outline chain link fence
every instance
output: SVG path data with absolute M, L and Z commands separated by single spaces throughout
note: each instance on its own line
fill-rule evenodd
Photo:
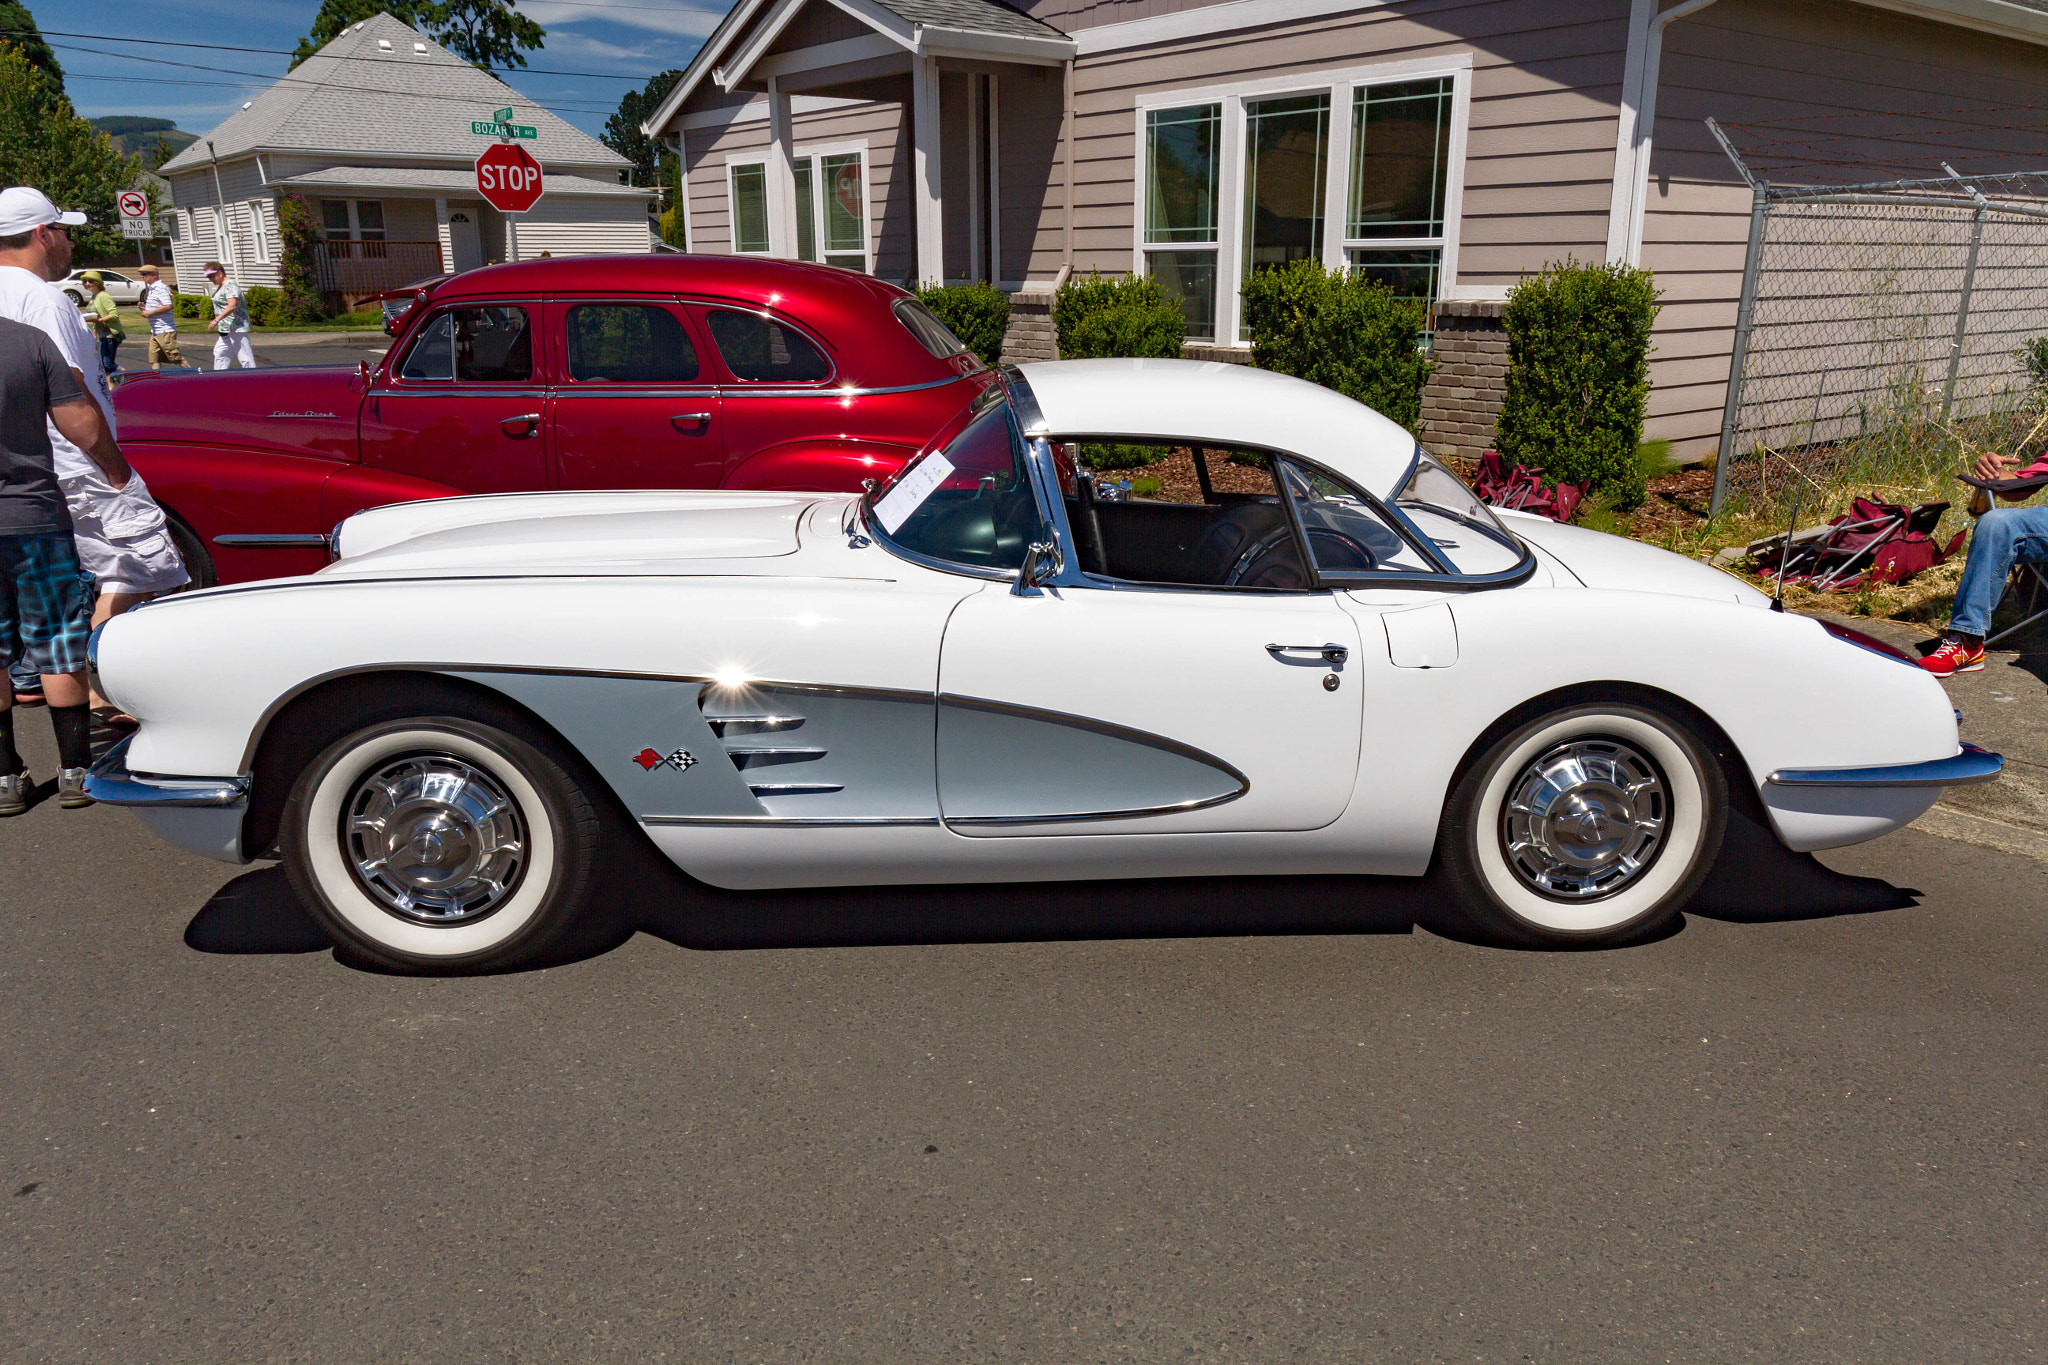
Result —
M 1882 496 L 1888 475 L 1908 488 L 1963 449 L 2008 448 L 2033 422 L 2034 394 L 2022 347 L 2048 332 L 2048 172 L 1910 180 L 1828 187 L 1781 187 L 1756 179 L 1712 120 L 1708 124 L 1753 190 L 1753 207 L 1712 505 L 1717 513 L 1732 494 L 1756 509 L 1786 502 L 1801 481 L 1820 487 L 1856 477 Z

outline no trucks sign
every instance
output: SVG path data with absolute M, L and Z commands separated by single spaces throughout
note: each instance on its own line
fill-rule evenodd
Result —
M 538 162 L 520 146 L 510 143 L 499 143 L 485 150 L 475 161 L 478 189 L 483 198 L 501 212 L 514 214 L 527 212 L 544 192 L 542 170 Z

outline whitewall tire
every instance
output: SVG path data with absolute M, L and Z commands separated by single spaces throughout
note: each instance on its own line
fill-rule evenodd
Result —
M 1602 946 L 1640 934 L 1676 913 L 1698 891 L 1720 849 L 1728 807 L 1726 777 L 1708 742 L 1686 722 L 1651 708 L 1622 702 L 1568 706 L 1522 724 L 1488 747 L 1461 776 L 1452 793 L 1439 841 L 1440 864 L 1463 909 L 1487 936 L 1527 946 Z
M 534 745 L 499 728 L 463 717 L 437 716 L 372 724 L 330 745 L 302 774 L 281 815 L 280 842 L 287 874 L 301 898 L 331 936 L 387 967 L 410 971 L 477 971 L 510 967 L 536 955 L 574 919 L 588 895 L 600 833 L 598 816 L 561 767 Z

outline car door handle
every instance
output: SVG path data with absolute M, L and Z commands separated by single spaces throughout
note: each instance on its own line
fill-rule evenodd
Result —
M 1323 661 L 1333 666 L 1343 664 L 1348 658 L 1348 647 L 1335 643 L 1299 645 L 1269 644 L 1263 647 L 1277 659 L 1288 653 L 1317 653 Z
M 712 419 L 712 414 L 708 412 L 674 414 L 670 419 L 672 426 L 678 430 L 687 434 L 693 431 L 700 432 L 708 429 Z
M 509 437 L 516 439 L 525 439 L 537 434 L 541 419 L 539 413 L 532 413 L 501 419 L 501 430 Z

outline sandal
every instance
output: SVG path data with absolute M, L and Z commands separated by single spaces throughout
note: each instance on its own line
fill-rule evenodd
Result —
M 140 721 L 115 707 L 109 706 L 92 709 L 92 718 L 111 729 L 124 730 L 133 730 L 139 728 Z

